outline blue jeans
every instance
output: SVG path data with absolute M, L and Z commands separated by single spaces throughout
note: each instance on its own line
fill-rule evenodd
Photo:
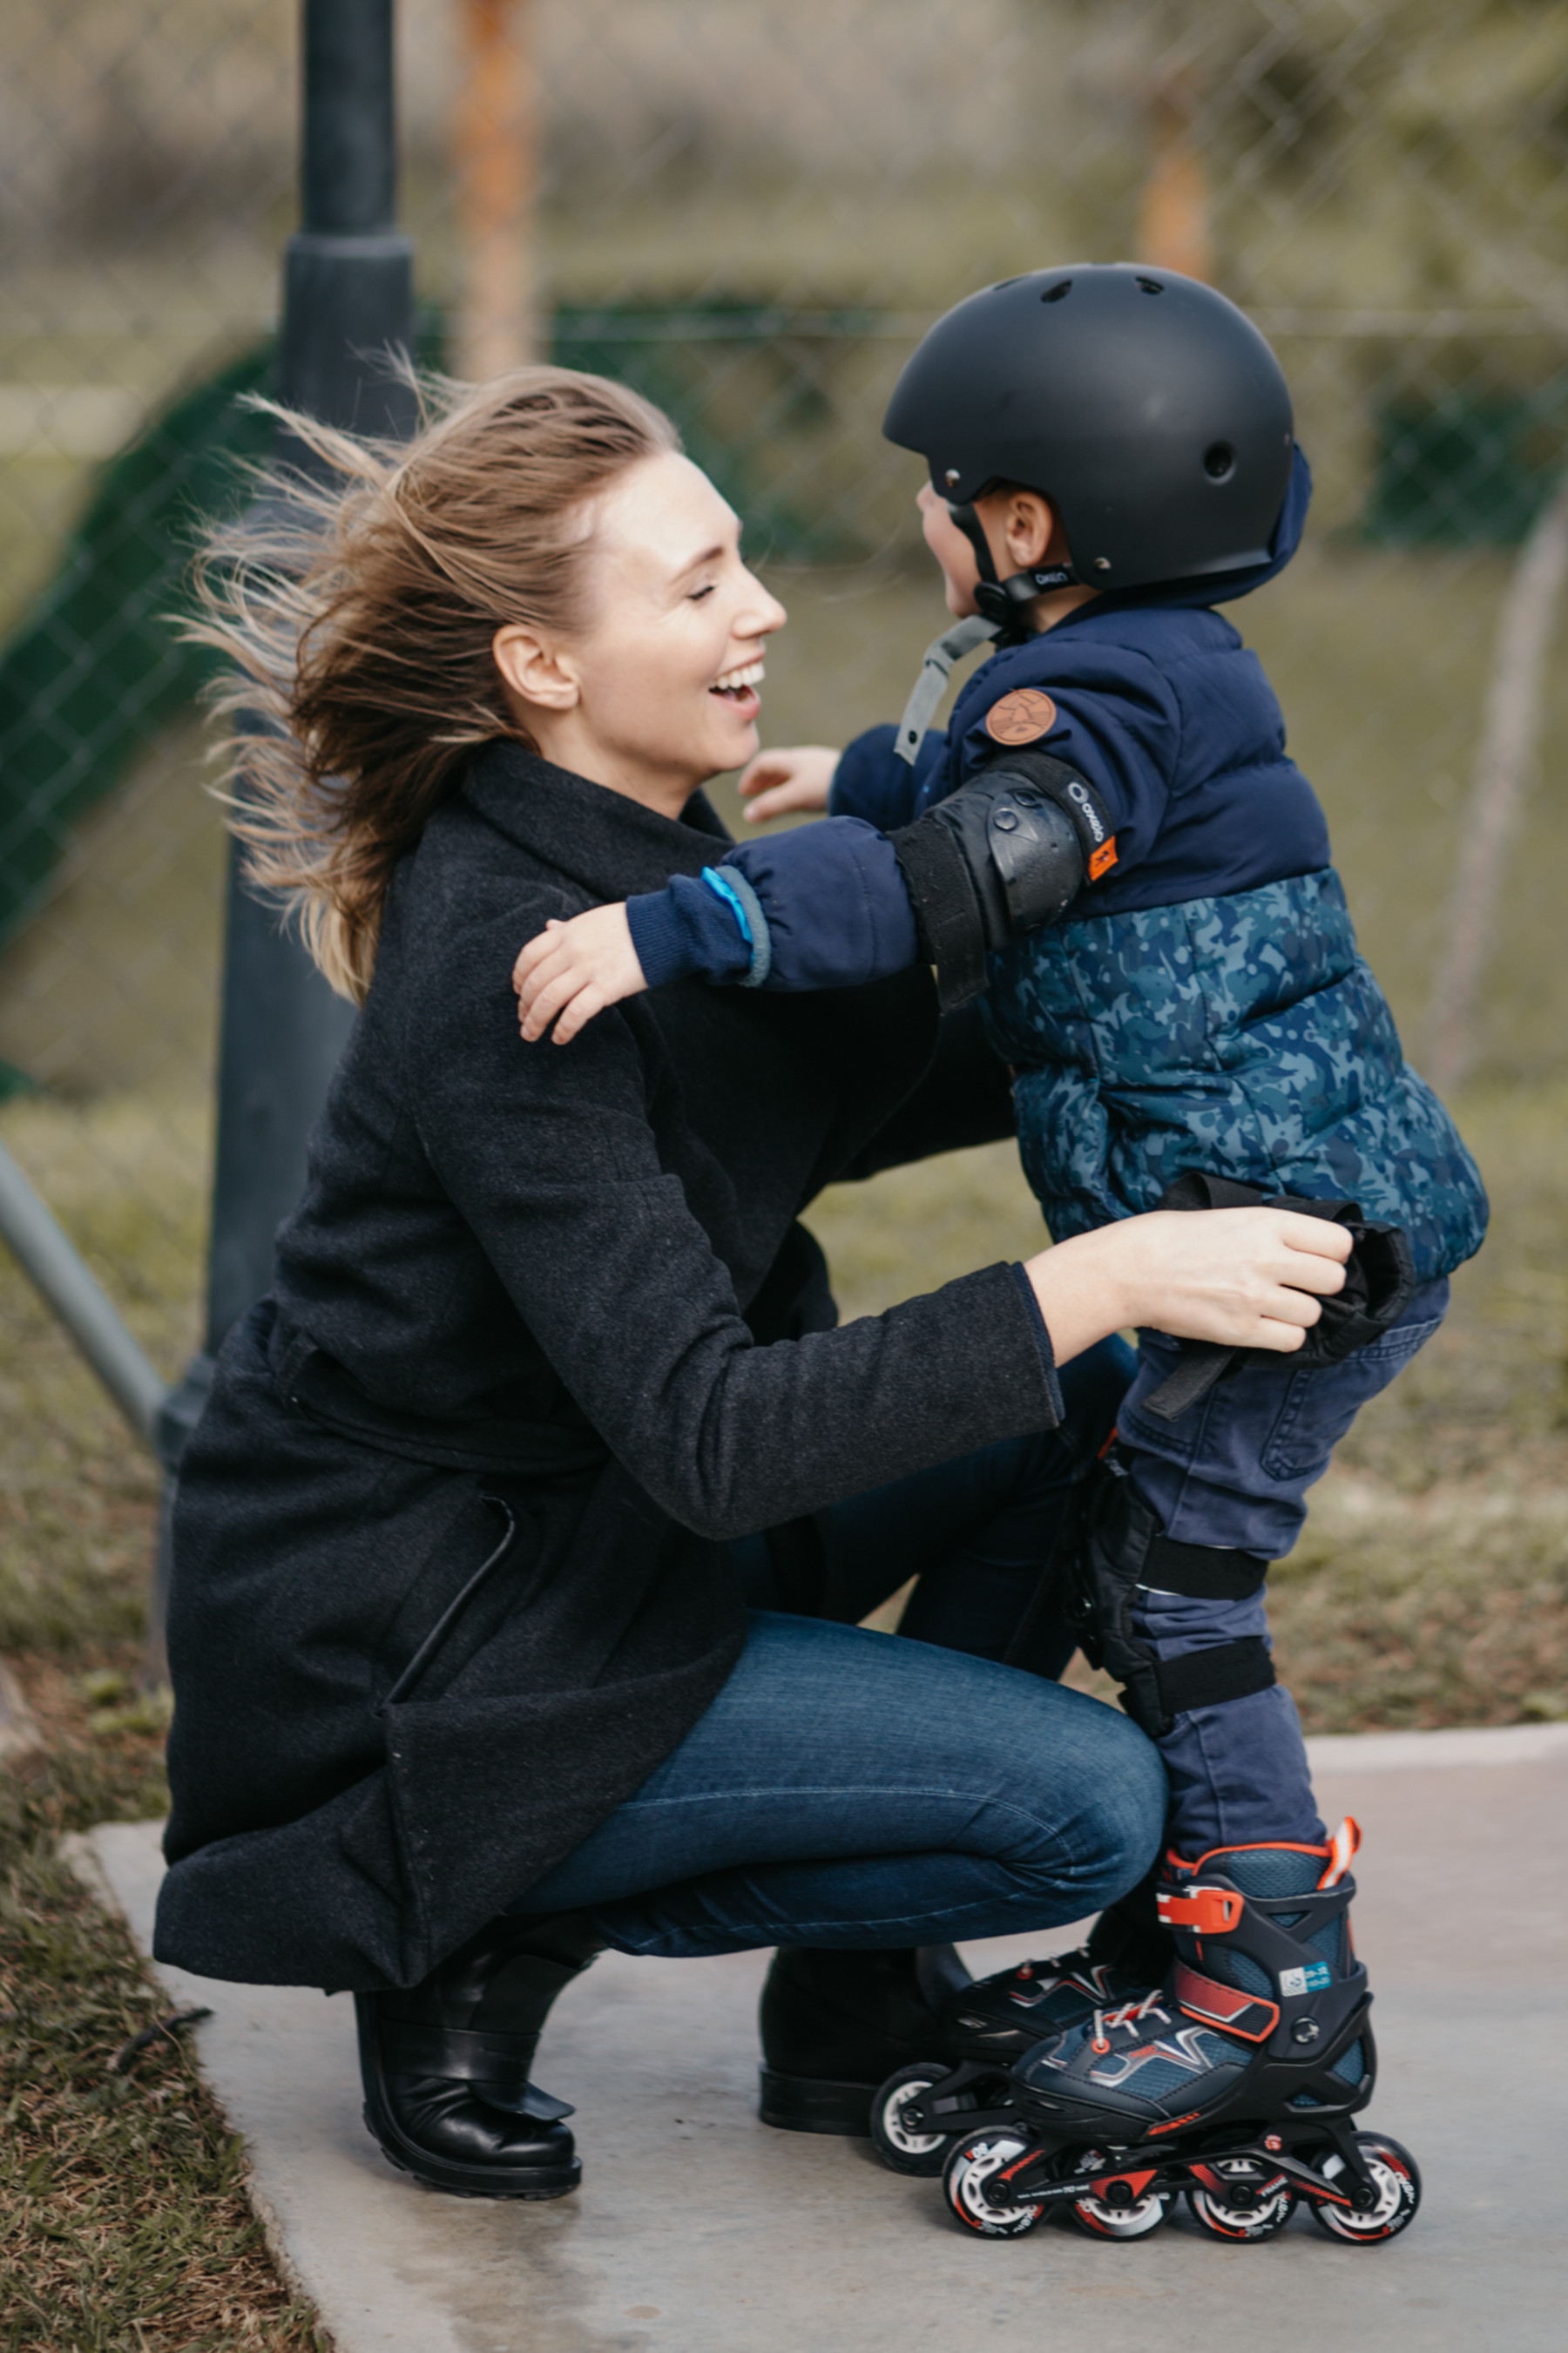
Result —
M 1094 1913 L 1136 1883 L 1157 1851 L 1166 1803 L 1166 1782 L 1154 1746 L 1119 1712 L 1058 1684 L 986 1660 L 823 1620 L 753 1611 L 744 1652 L 721 1693 L 678 1748 L 574 1852 L 527 1892 L 524 1911 L 586 1910 L 616 1950 L 681 1957 L 787 1943 L 856 1948 L 904 1947 L 1037 1931 Z
M 1142 1411 L 1142 1402 L 1179 1361 L 1179 1345 L 1158 1332 L 1142 1335 L 1138 1370 L 1120 1414 L 1119 1443 L 1137 1489 L 1177 1542 L 1237 1547 L 1274 1560 L 1290 1550 L 1306 1515 L 1305 1491 L 1321 1478 L 1360 1408 L 1390 1384 L 1438 1327 L 1447 1306 L 1448 1284 L 1441 1280 L 1420 1286 L 1403 1321 L 1342 1363 L 1302 1368 L 1286 1356 L 1219 1382 L 1186 1414 L 1171 1423 Z M 1190 1860 L 1215 1847 L 1277 1841 L 1320 1843 L 1326 1834 L 1314 1802 L 1299 1717 L 1289 1691 L 1278 1684 L 1246 1697 L 1184 1713 L 1160 1746 L 1172 1786 L 1171 1844 Z M 1142 1588 L 1133 1626 L 1161 1658 L 1173 1658 L 1254 1634 L 1268 1640 L 1263 1593 L 1240 1602 L 1202 1599 Z
M 913 1640 L 866 1632 L 855 1625 L 752 1609 L 746 1649 L 723 1690 L 685 1739 L 622 1807 L 518 1903 L 521 1911 L 587 1910 L 616 1949 L 668 1956 L 710 1954 L 789 1942 L 865 1949 L 1034 1932 L 1096 1911 L 1137 1882 L 1157 1849 L 1167 1796 L 1154 1747 L 1118 1712 L 997 1662 L 1048 1557 L 1075 1482 L 1087 1472 L 1113 1421 L 1132 1358 L 1114 1341 L 1074 1362 L 1064 1377 L 1064 1428 L 990 1448 L 853 1500 L 831 1514 L 829 1600 L 837 1618 L 861 1617 L 919 1570 Z M 758 1599 L 769 1571 L 761 1547 L 737 1546 L 737 1567 Z

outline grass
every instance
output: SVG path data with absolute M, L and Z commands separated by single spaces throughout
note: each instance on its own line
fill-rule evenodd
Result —
M 152 1984 L 121 1924 L 98 1907 L 58 1855 L 60 1834 L 105 1820 L 157 1817 L 167 1804 L 159 1736 L 134 1710 L 112 1702 L 135 1668 L 135 1646 L 102 1641 L 93 1648 L 96 1673 L 68 1674 L 54 1661 L 35 1660 L 26 1682 L 47 1743 L 44 1753 L 12 1762 L 0 1779 L 0 2347 L 62 2353 L 325 2353 L 312 2314 L 283 2289 L 245 2194 L 245 2160 L 180 2038 L 158 2035 L 142 2053 L 115 2062 L 130 2041 L 169 2012 L 168 1998 Z

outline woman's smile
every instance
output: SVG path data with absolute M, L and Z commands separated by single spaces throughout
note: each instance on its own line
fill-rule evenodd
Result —
M 723 672 L 708 691 L 721 697 L 731 705 L 738 716 L 749 723 L 754 720 L 761 708 L 761 699 L 755 691 L 766 676 L 763 660 L 758 659 Z

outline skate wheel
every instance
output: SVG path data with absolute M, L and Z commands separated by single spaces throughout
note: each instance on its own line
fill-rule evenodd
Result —
M 1222 2186 L 1193 2188 L 1185 2193 L 1189 2209 L 1205 2230 L 1228 2240 L 1252 2241 L 1271 2238 L 1287 2226 L 1295 2209 L 1298 2196 L 1291 2183 L 1257 2160 L 1239 2157 L 1194 2167 L 1194 2170 L 1212 2175 Z
M 1029 2144 L 1019 2136 L 1006 2134 L 982 2136 L 957 2142 L 946 2162 L 943 2177 L 944 2191 L 952 2212 L 966 2228 L 979 2235 L 1009 2238 L 1025 2234 L 1039 2222 L 1041 2210 L 1037 2206 L 994 2207 L 983 2200 L 983 2187 L 996 2171 L 1024 2155 Z
M 1377 2194 L 1375 2203 L 1364 2209 L 1351 2209 L 1312 2200 L 1313 2217 L 1327 2232 L 1349 2243 L 1373 2243 L 1388 2240 L 1404 2230 L 1414 2218 L 1420 2201 L 1421 2182 L 1415 2158 L 1397 2142 L 1381 2136 L 1357 2134 L 1356 2141 L 1365 2161 Z M 1318 2168 L 1331 2182 L 1345 2170 L 1343 2160 L 1334 2152 Z
M 945 2133 L 916 2133 L 901 2120 L 904 2107 L 940 2082 L 948 2070 L 935 2063 L 917 2063 L 894 2073 L 881 2087 L 871 2103 L 869 2117 L 871 2139 L 881 2159 L 891 2169 L 908 2176 L 932 2177 L 942 2174 L 952 2136 Z
M 1141 2196 L 1131 2181 L 1112 2181 L 1105 2197 L 1089 2197 L 1074 2200 L 1068 2211 L 1074 2226 L 1083 2234 L 1100 2239 L 1132 2241 L 1151 2234 L 1165 2219 L 1167 2200 L 1160 2194 L 1147 2191 Z M 1116 2161 L 1113 2156 L 1095 2150 L 1080 2152 L 1074 2159 L 1074 2170 L 1080 2172 L 1095 2167 L 1112 2173 Z

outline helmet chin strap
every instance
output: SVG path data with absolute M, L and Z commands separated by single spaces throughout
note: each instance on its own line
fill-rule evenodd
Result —
M 1022 609 L 1041 594 L 1058 588 L 1082 585 L 1079 573 L 1069 565 L 1047 565 L 1022 569 L 1003 581 L 999 581 L 986 533 L 973 503 L 947 502 L 951 518 L 973 546 L 980 575 L 973 593 L 977 611 L 1005 630 L 1016 630 L 1022 623 Z

